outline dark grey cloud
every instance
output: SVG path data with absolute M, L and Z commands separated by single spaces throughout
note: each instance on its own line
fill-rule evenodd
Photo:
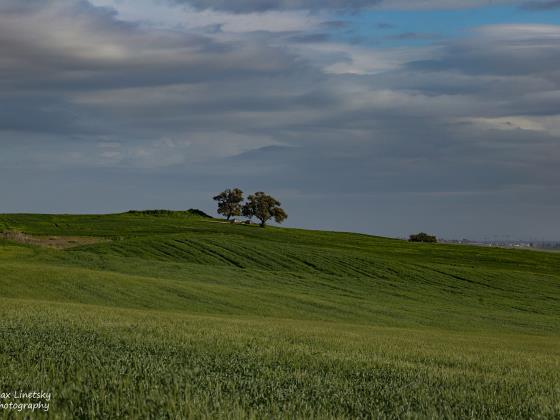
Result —
M 202 9 L 206 9 L 225 10 L 237 13 L 257 12 L 261 12 L 273 10 L 317 10 L 324 9 L 353 10 L 376 6 L 384 0 L 232 0 L 170 0 L 176 3 L 187 4 Z
M 13 7 L 10 13 L 0 15 L 0 47 L 4 54 L 1 84 L 19 89 L 58 89 L 65 88 L 83 90 L 88 88 L 160 85 L 203 80 L 243 77 L 248 75 L 284 73 L 297 66 L 279 49 L 274 49 L 258 40 L 243 43 L 223 41 L 217 41 L 209 35 L 171 31 L 146 30 L 136 25 L 125 23 L 114 18 L 114 12 L 104 8 L 93 7 L 86 2 L 67 0 L 26 3 L 26 7 Z M 53 20 L 66 26 L 58 27 Z M 222 71 L 227 64 L 228 71 Z
M 385 39 L 392 40 L 433 40 L 440 39 L 443 37 L 439 34 L 435 33 L 426 33 L 408 32 L 404 32 L 398 34 L 386 36 Z
M 560 8 L 560 0 L 546 0 L 544 1 L 529 1 L 522 4 L 521 8 L 525 10 L 535 11 L 552 10 Z
M 290 36 L 290 41 L 297 43 L 321 43 L 329 41 L 332 37 L 326 33 L 315 33 L 313 34 L 301 34 L 291 37 Z
M 375 25 L 375 27 L 378 29 L 386 30 L 387 29 L 392 29 L 396 27 L 396 25 L 391 23 L 385 22 L 380 22 Z
M 322 26 L 329 28 L 338 29 L 348 28 L 347 27 L 351 24 L 347 21 L 341 20 L 332 20 L 334 21 L 330 21 L 322 22 Z

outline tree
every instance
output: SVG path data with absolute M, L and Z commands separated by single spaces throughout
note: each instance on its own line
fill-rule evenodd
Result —
M 248 219 L 248 223 L 250 224 L 252 219 L 255 215 L 255 211 L 254 200 L 251 200 L 252 195 L 250 195 L 249 198 L 250 202 L 245 203 L 242 207 L 242 216 L 247 218 Z
M 217 212 L 222 215 L 226 217 L 228 222 L 232 216 L 237 216 L 241 215 L 241 203 L 243 200 L 243 193 L 240 189 L 236 188 L 234 189 L 227 189 L 214 197 L 212 198 L 218 202 L 218 208 Z
M 429 235 L 423 232 L 419 232 L 421 233 L 410 235 L 409 240 L 411 242 L 420 242 L 433 243 L 437 243 L 437 239 L 436 236 Z
M 250 219 L 253 217 L 257 218 L 260 222 L 260 227 L 265 227 L 267 221 L 273 218 L 278 223 L 282 223 L 288 216 L 286 212 L 280 207 L 281 203 L 273 197 L 262 192 L 257 192 L 254 194 L 249 196 L 247 202 L 243 207 L 242 212 L 244 216 Z

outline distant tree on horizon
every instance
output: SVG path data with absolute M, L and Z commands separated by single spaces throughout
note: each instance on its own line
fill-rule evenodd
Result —
M 241 204 L 243 200 L 243 192 L 239 188 L 227 189 L 212 198 L 218 202 L 218 207 L 217 212 L 225 217 L 229 221 L 232 216 L 237 216 L 241 215 Z
M 260 226 L 264 228 L 266 225 L 267 221 L 273 218 L 277 223 L 281 223 L 288 218 L 288 214 L 280 207 L 281 203 L 273 197 L 263 192 L 257 192 L 254 194 L 250 195 L 242 209 L 242 214 L 250 220 L 253 216 L 260 221 Z
M 417 234 L 410 235 L 409 240 L 411 242 L 418 242 L 433 243 L 437 243 L 437 239 L 436 236 L 429 235 L 423 232 L 421 232 Z

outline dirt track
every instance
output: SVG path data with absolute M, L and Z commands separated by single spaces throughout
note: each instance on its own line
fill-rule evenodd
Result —
M 34 236 L 15 231 L 9 231 L 0 233 L 0 239 L 10 240 L 16 242 L 59 249 L 64 249 L 107 241 L 106 239 L 90 237 L 59 236 Z

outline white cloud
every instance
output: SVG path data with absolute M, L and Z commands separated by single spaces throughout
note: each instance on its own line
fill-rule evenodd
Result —
M 377 7 L 385 9 L 400 10 L 427 10 L 450 9 L 466 9 L 486 6 L 507 5 L 518 5 L 523 2 L 520 0 L 383 0 Z
M 547 133 L 553 136 L 560 138 L 560 115 L 546 116 L 533 116 L 528 115 L 524 116 L 510 116 L 494 118 L 486 118 L 482 117 L 476 118 L 472 118 L 465 120 L 482 128 L 488 129 L 505 130 L 523 130 Z
M 560 39 L 560 25 L 532 24 L 496 24 L 494 25 L 488 25 L 477 28 L 474 32 L 486 40 L 508 41 L 510 42 L 526 40 L 532 41 L 536 40 L 543 41 L 556 41 Z
M 412 47 L 408 48 L 398 48 L 388 49 L 361 47 L 344 44 L 337 44 L 327 43 L 320 45 L 314 45 L 307 46 L 307 50 L 326 55 L 338 53 L 342 59 L 338 60 L 334 59 L 332 63 L 326 65 L 324 69 L 327 73 L 338 74 L 373 75 L 384 72 L 398 70 L 404 65 L 419 59 L 424 59 L 437 56 L 438 47 L 434 47 L 416 48 Z
M 149 0 L 90 0 L 94 5 L 109 7 L 116 10 L 118 18 L 130 22 L 142 22 L 151 26 L 170 29 L 203 30 L 209 30 L 213 27 L 219 30 L 230 33 L 242 33 L 258 31 L 279 32 L 299 31 L 308 30 L 319 26 L 321 22 L 325 19 L 325 15 L 294 11 L 277 11 L 253 12 L 242 14 L 231 13 L 207 9 L 203 10 L 198 10 L 186 5 L 177 5 L 173 6 L 165 2 Z
M 464 121 L 466 121 L 485 128 L 503 130 L 518 130 L 541 131 L 545 131 L 546 129 L 544 125 L 535 119 L 526 117 L 512 116 L 510 117 L 488 118 L 478 117 L 480 118 L 471 118 Z

